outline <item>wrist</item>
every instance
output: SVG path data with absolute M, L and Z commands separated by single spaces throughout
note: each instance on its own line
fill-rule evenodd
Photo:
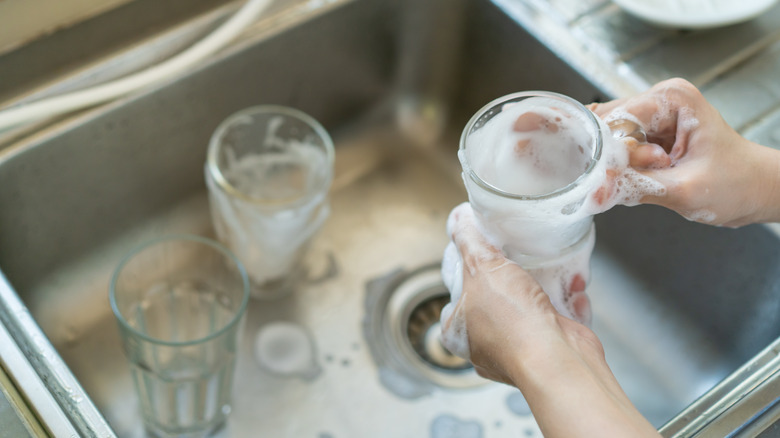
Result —
M 523 391 L 532 391 L 542 389 L 549 390 L 551 385 L 567 385 L 569 380 L 578 379 L 581 374 L 591 372 L 595 368 L 606 367 L 603 348 L 601 343 L 593 332 L 584 326 L 560 315 L 555 316 L 544 321 L 552 324 L 538 324 L 533 327 L 525 327 L 523 331 L 529 335 L 511 349 L 513 357 L 504 360 L 509 376 L 515 385 Z
M 524 355 L 518 354 L 510 374 L 513 383 L 521 390 L 545 436 L 555 437 L 588 436 L 621 437 L 629 436 L 658 437 L 657 433 L 635 408 L 625 394 L 604 360 L 603 351 L 600 344 L 594 345 L 590 339 L 564 336 L 560 343 L 552 342 L 545 345 L 539 343 L 536 350 L 528 351 Z M 570 414 L 578 411 L 578 415 Z
M 757 152 L 757 168 L 759 171 L 755 173 L 757 177 L 754 190 L 757 196 L 757 210 L 753 222 L 780 222 L 780 150 L 767 147 L 754 143 L 752 144 Z

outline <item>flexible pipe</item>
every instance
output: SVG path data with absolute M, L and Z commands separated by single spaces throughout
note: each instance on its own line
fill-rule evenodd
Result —
M 111 100 L 173 76 L 198 62 L 223 47 L 255 20 L 266 8 L 272 0 L 248 0 L 246 4 L 221 26 L 185 51 L 162 63 L 126 77 L 103 84 L 0 111 L 0 131 L 21 124 L 65 113 Z

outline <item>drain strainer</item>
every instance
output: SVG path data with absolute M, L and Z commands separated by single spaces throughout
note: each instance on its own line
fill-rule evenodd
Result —
M 473 367 L 468 361 L 452 354 L 441 344 L 441 330 L 440 317 L 443 307 L 450 302 L 449 294 L 441 296 L 434 296 L 424 301 L 411 311 L 407 324 L 407 336 L 415 352 L 425 361 L 432 365 L 446 370 L 457 371 L 463 370 Z
M 444 348 L 440 341 L 440 312 L 449 301 L 449 292 L 441 281 L 440 264 L 431 264 L 411 272 L 397 271 L 372 281 L 367 285 L 366 316 L 364 323 L 364 333 L 381 375 L 391 374 L 396 383 L 400 377 L 404 386 L 417 385 L 422 390 L 431 384 L 447 388 L 466 388 L 482 385 L 488 381 L 478 376 L 469 362 L 452 354 Z

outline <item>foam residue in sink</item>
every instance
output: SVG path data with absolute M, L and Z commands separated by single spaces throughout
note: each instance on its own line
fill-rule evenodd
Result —
M 521 416 L 527 416 L 532 414 L 531 410 L 524 396 L 518 391 L 514 391 L 507 397 L 506 402 L 507 406 L 510 411 L 516 415 Z
M 481 423 L 471 420 L 462 420 L 452 415 L 443 414 L 435 418 L 431 424 L 431 429 L 430 438 L 483 438 L 483 427 Z
M 267 324 L 259 330 L 255 339 L 254 350 L 255 358 L 260 366 L 267 371 L 282 377 L 299 377 L 305 380 L 311 380 L 317 377 L 321 372 L 321 368 L 316 359 L 314 343 L 308 331 L 298 324 L 287 322 L 276 322 Z

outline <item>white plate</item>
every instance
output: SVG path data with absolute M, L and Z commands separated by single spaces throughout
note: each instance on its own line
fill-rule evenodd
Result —
M 612 0 L 619 6 L 627 12 L 639 18 L 664 27 L 688 28 L 693 29 L 709 28 L 733 24 L 751 19 L 759 15 L 774 5 L 779 0 Z

